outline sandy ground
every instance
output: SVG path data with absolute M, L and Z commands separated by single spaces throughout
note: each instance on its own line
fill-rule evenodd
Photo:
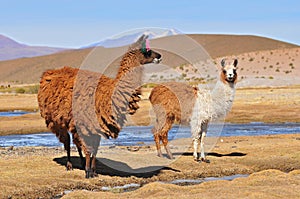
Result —
M 298 198 L 300 194 L 300 134 L 287 135 L 239 137 L 220 137 L 213 150 L 208 153 L 209 163 L 198 163 L 193 160 L 190 149 L 181 155 L 177 155 L 177 159 L 169 164 L 148 173 L 128 173 L 121 171 L 115 167 L 111 168 L 104 164 L 107 159 L 99 155 L 97 165 L 98 177 L 91 179 L 84 179 L 84 171 L 80 167 L 80 163 L 77 152 L 74 148 L 71 154 L 74 167 L 72 171 L 65 171 L 66 155 L 62 148 L 25 147 L 17 148 L 0 148 L 0 155 L 0 198 L 58 198 L 62 196 L 66 198 L 170 198 L 178 197 L 183 198 L 258 198 Z M 177 179 L 200 179 L 212 176 L 216 177 L 229 176 L 235 174 L 250 174 L 250 176 L 236 179 L 232 181 L 225 180 L 205 182 L 197 185 L 182 186 L 167 183 Z M 153 158 L 147 158 L 147 162 L 156 159 L 154 146 L 141 147 L 140 150 L 128 153 L 126 158 L 140 157 L 147 151 L 153 151 Z M 114 186 L 122 186 L 131 183 L 142 185 L 139 189 L 127 192 Z M 131 167 L 123 162 L 115 161 L 115 165 L 121 164 L 125 167 Z M 103 187 L 116 187 L 106 191 L 102 191 Z M 110 150 L 128 150 L 122 147 Z

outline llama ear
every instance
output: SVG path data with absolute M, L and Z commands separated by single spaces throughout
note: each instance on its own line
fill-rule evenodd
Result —
M 233 66 L 236 67 L 238 63 L 238 60 L 236 59 L 234 59 Z
M 221 62 L 221 66 L 224 67 L 225 67 L 226 61 L 226 59 L 222 59 Z
M 149 36 L 144 34 L 140 36 L 136 41 L 136 42 L 129 46 L 131 47 L 128 49 L 135 49 L 142 48 L 143 43 L 145 43 L 145 42 L 148 37 Z

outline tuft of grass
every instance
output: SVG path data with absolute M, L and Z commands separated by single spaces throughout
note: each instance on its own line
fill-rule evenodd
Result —
M 33 94 L 37 94 L 39 89 L 39 85 L 37 84 L 35 85 L 29 86 L 27 90 L 26 89 L 26 93 Z
M 15 92 L 19 94 L 24 94 L 25 93 L 25 89 L 23 88 L 16 88 Z

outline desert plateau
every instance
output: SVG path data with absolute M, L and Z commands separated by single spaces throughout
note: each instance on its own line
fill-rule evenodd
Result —
M 133 170 L 131 166 L 123 162 L 110 159 L 100 153 L 97 157 L 97 177 L 89 179 L 85 178 L 76 147 L 72 146 L 71 157 L 74 169 L 67 172 L 65 165 L 67 157 L 62 145 L 58 147 L 32 146 L 3 146 L 0 141 L 0 198 L 176 198 L 300 198 L 300 132 L 288 134 L 283 130 L 281 134 L 248 136 L 219 136 L 213 148 L 206 154 L 211 163 L 196 162 L 192 159 L 192 146 L 176 155 L 176 159 L 168 164 L 163 164 L 150 172 L 124 172 L 106 165 L 106 160 Z M 300 125 L 300 47 L 296 45 L 266 38 L 248 35 L 208 35 L 194 34 L 189 36 L 205 48 L 210 57 L 215 63 L 219 63 L 223 57 L 239 59 L 237 88 L 232 108 L 225 120 L 225 124 L 236 124 L 263 123 L 274 124 L 283 123 Z M 49 131 L 46 127 L 45 122 L 39 113 L 36 90 L 39 84 L 39 80 L 43 72 L 48 69 L 59 68 L 66 65 L 78 68 L 92 49 L 67 50 L 54 54 L 28 58 L 0 61 L 0 112 L 25 111 L 29 113 L 19 116 L 6 116 L 0 117 L 0 136 L 43 133 Z M 177 65 L 175 56 L 164 51 L 165 63 L 171 65 L 179 74 L 185 74 L 181 80 L 188 80 L 194 83 L 200 79 L 202 84 L 211 84 L 215 82 L 217 75 L 216 69 L 205 66 L 199 71 L 192 71 L 188 65 L 183 64 Z M 151 105 L 148 99 L 152 86 L 146 85 L 142 88 L 143 94 L 139 103 L 140 109 L 128 119 L 127 126 L 149 126 L 154 119 L 151 114 Z M 155 143 L 131 146 L 102 147 L 105 150 L 126 152 L 123 158 L 143 157 L 145 153 L 153 153 L 153 156 L 146 156 L 145 161 L 151 162 L 157 159 Z M 174 147 L 184 142 L 192 142 L 189 138 L 174 140 Z M 160 79 L 164 79 L 163 72 L 152 76 Z M 139 150 L 129 150 L 135 147 Z

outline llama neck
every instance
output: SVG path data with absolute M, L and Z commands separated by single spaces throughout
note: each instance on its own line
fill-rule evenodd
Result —
M 220 80 L 216 83 L 216 84 L 214 88 L 211 93 L 212 105 L 213 105 L 212 108 L 214 111 L 214 117 L 225 117 L 226 115 L 230 110 L 234 99 L 235 91 L 235 87 L 234 83 L 224 82 Z
M 122 127 L 126 121 L 126 116 L 129 110 L 135 109 L 136 110 L 137 108 L 130 105 L 132 101 L 135 96 L 139 99 L 140 92 L 139 88 L 140 88 L 142 84 L 143 66 L 140 66 L 128 69 L 126 73 L 119 77 L 115 83 L 115 84 L 111 99 L 112 99 L 112 106 L 113 116 L 115 121 L 118 126 Z
M 136 90 L 136 89 L 140 87 L 142 83 L 142 78 L 144 69 L 143 65 L 140 64 L 139 57 L 139 50 L 135 50 L 133 51 L 127 52 L 123 57 L 120 63 L 120 67 L 117 75 L 115 81 L 115 93 L 122 93 L 123 100 L 128 101 L 128 100 Z
M 122 77 L 122 76 L 126 74 L 134 68 L 139 66 L 141 65 L 139 61 L 138 56 L 136 51 L 129 51 L 131 52 L 127 52 L 123 57 L 120 63 L 120 67 L 117 74 L 116 79 L 116 80 L 120 80 Z

